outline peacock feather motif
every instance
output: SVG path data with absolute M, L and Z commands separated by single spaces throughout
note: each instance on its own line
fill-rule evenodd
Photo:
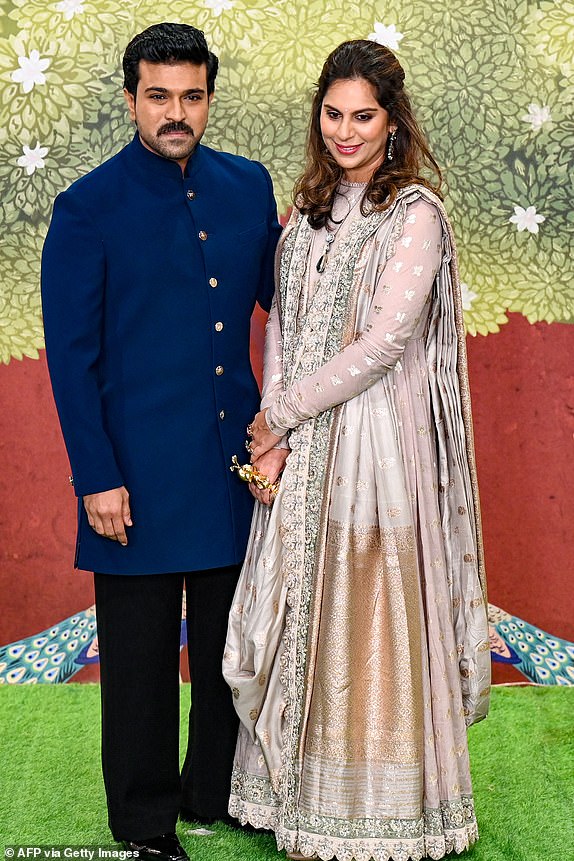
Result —
M 35 635 L 0 647 L 0 684 L 67 683 L 84 665 L 99 661 L 95 607 L 91 606 Z M 530 681 L 537 684 L 574 686 L 574 643 L 553 636 L 539 628 L 489 603 L 488 610 L 492 661 L 511 664 Z M 185 620 L 186 608 L 184 592 L 182 611 L 181 648 L 187 643 Z
M 492 661 L 511 664 L 532 682 L 543 685 L 574 685 L 574 643 L 551 635 L 539 628 L 490 604 L 488 610 Z
M 51 628 L 29 637 L 0 647 L 0 684 L 47 684 L 67 682 L 87 664 L 99 662 L 99 656 L 95 604 L 55 624 Z M 185 647 L 187 640 L 187 632 L 185 624 L 185 593 L 182 608 L 182 620 L 180 648 Z
M 0 646 L 0 684 L 49 684 L 67 681 L 86 664 L 98 661 L 97 635 L 95 607 L 91 606 L 57 623 L 50 628 L 37 634 L 4 646 Z

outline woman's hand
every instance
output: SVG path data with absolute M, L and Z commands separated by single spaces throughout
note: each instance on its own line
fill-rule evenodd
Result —
M 274 448 L 282 437 L 276 435 L 271 432 L 267 424 L 265 416 L 268 409 L 264 409 L 257 414 L 249 427 L 251 432 L 252 440 L 250 448 L 251 454 L 251 463 L 255 464 L 258 459 L 267 452 Z
M 272 484 L 277 480 L 284 468 L 286 460 L 290 452 L 289 448 L 274 449 L 274 448 L 263 455 L 253 464 L 261 474 L 265 475 Z M 271 505 L 274 499 L 274 495 L 269 489 L 261 490 L 256 487 L 254 483 L 250 483 L 249 488 L 253 496 L 261 503 L 267 505 Z

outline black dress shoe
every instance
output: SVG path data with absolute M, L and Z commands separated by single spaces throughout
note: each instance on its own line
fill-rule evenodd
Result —
M 138 853 L 137 857 L 138 861 L 190 861 L 189 857 L 184 849 L 181 845 L 175 833 L 169 833 L 155 837 L 133 841 L 124 841 L 124 845 L 125 849 Z

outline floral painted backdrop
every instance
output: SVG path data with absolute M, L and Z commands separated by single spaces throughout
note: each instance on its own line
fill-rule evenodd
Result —
M 574 684 L 574 647 L 566 593 L 572 553 L 569 467 L 574 380 L 567 355 L 574 319 L 573 143 L 574 139 L 574 0 L 434 0 L 363 2 L 339 0 L 0 0 L 0 381 L 12 398 L 0 421 L 8 440 L 0 440 L 0 504 L 9 516 L 0 518 L 0 583 L 5 583 L 10 633 L 0 634 L 0 682 L 63 681 L 83 668 L 84 678 L 97 657 L 96 629 L 86 583 L 71 571 L 73 512 L 68 509 L 65 456 L 50 398 L 43 357 L 39 286 L 40 253 L 56 193 L 121 148 L 132 136 L 122 96 L 121 55 L 131 36 L 162 19 L 190 23 L 203 29 L 221 64 L 206 140 L 211 146 L 262 160 L 272 173 L 281 214 L 291 205 L 291 190 L 301 167 L 312 90 L 326 55 L 344 39 L 372 38 L 390 47 L 402 61 L 417 112 L 446 178 L 446 201 L 459 243 L 466 323 L 470 337 L 469 350 L 481 364 L 475 411 L 491 596 L 516 617 L 490 605 L 492 655 L 540 683 Z M 545 588 L 547 631 L 519 618 L 533 593 L 534 606 Z M 563 550 L 551 558 L 548 550 L 560 543 Z
M 281 211 L 289 207 L 291 187 L 301 165 L 311 87 L 329 50 L 346 38 L 372 37 L 396 51 L 405 68 L 418 112 L 448 183 L 447 205 L 453 214 L 461 252 L 468 332 L 487 334 L 506 322 L 506 311 L 519 311 L 530 320 L 574 322 L 574 237 L 571 205 L 574 83 L 574 5 L 573 1 L 475 0 L 468 2 L 349 2 L 345 0 L 171 0 L 0 0 L 0 211 L 5 226 L 0 255 L 0 357 L 3 362 L 24 356 L 36 357 L 42 341 L 38 288 L 39 255 L 55 192 L 120 148 L 131 136 L 121 97 L 120 56 L 131 35 L 158 20 L 186 21 L 203 29 L 221 62 L 216 101 L 206 140 L 214 146 L 261 159 L 272 172 Z

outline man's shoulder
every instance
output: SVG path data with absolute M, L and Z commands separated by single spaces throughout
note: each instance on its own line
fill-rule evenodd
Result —
M 91 196 L 100 189 L 109 189 L 111 184 L 115 181 L 124 170 L 125 157 L 124 154 L 129 144 L 117 153 L 107 159 L 99 165 L 93 168 L 77 179 L 63 192 L 70 197 L 77 197 L 81 198 L 85 195 Z
M 252 179 L 255 175 L 263 179 L 267 177 L 267 171 L 261 163 L 236 154 L 218 150 L 203 144 L 201 146 L 203 157 L 212 168 L 227 173 L 235 174 L 239 178 L 244 177 Z

